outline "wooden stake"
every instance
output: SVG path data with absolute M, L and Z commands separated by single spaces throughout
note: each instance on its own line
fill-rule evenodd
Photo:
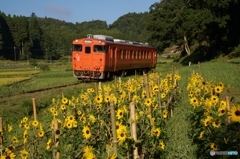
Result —
M 35 98 L 32 98 L 33 108 L 34 119 L 36 122 L 37 118 L 36 107 L 36 102 Z
M 230 100 L 228 96 L 226 96 L 227 112 L 227 113 L 230 112 Z M 232 123 L 231 122 L 231 119 L 229 115 L 227 115 L 227 119 L 226 119 L 228 124 Z
M 1 133 L 0 138 L 0 144 L 2 147 L 3 141 L 3 124 L 2 117 L 0 117 L 0 129 Z
M 113 141 L 114 151 L 114 155 L 115 153 L 117 157 L 118 155 L 118 143 L 116 129 L 116 121 L 115 116 L 116 118 L 115 111 L 113 100 L 111 100 L 110 103 L 111 118 L 112 129 Z
M 130 109 L 131 119 L 133 122 L 131 124 L 132 132 L 131 130 L 131 135 L 135 142 L 137 141 L 137 133 L 136 118 L 135 108 L 135 104 L 136 103 L 132 102 L 130 104 Z M 134 146 L 134 152 L 133 150 L 134 159 L 135 159 L 139 158 L 138 152 L 138 148 Z
M 55 132 L 59 131 L 58 128 L 59 130 L 58 123 L 57 119 L 54 120 L 54 125 L 55 139 L 55 147 L 57 148 L 59 144 L 59 137 L 61 135 Z M 55 153 L 55 159 L 59 159 L 60 157 L 60 152 L 58 149 Z

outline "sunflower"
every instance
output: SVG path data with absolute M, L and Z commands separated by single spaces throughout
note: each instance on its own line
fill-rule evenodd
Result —
M 123 131 L 119 131 L 117 134 L 118 141 L 121 143 L 123 143 L 126 139 L 127 137 L 125 132 Z
M 16 155 L 15 154 L 11 152 L 12 153 L 10 153 L 5 156 L 1 156 L 1 159 L 15 159 Z M 3 158 L 4 157 L 6 158 Z
M 89 139 L 91 136 L 91 132 L 89 127 L 88 126 L 84 126 L 83 130 L 82 131 L 83 135 L 85 139 Z
M 220 82 L 216 85 L 222 89 L 224 88 L 224 84 L 221 82 Z
M 84 123 L 86 122 L 86 118 L 83 113 L 81 117 L 79 117 L 79 120 Z
M 210 146 L 211 149 L 216 151 L 217 149 L 218 151 L 218 148 L 216 144 L 215 143 L 211 143 Z
M 160 128 L 154 128 L 152 131 L 153 135 L 157 136 L 158 138 L 160 136 L 161 132 Z
M 223 90 L 223 88 L 217 85 L 214 89 L 215 93 L 220 94 Z
M 74 115 L 70 115 L 68 116 L 67 117 L 67 121 L 72 122 L 76 119 L 75 118 Z
M 56 108 L 52 107 L 48 109 L 50 110 L 49 111 L 52 113 L 56 110 L 54 109 Z
M 164 99 L 166 97 L 166 93 L 161 93 L 161 98 Z
M 52 140 L 50 139 L 49 139 L 46 144 L 46 150 L 49 150 L 51 147 Z
M 67 121 L 66 126 L 69 130 L 70 129 L 73 127 L 73 122 L 69 121 Z
M 196 97 L 192 97 L 191 99 L 190 97 L 190 104 L 195 108 L 197 108 L 199 105 L 199 101 Z
M 30 129 L 30 125 L 29 124 L 25 124 L 24 127 L 26 129 Z
M 141 98 L 146 98 L 146 90 L 143 90 L 141 96 L 143 97 Z
M 200 135 L 199 133 L 199 139 L 202 139 L 204 134 L 204 131 L 201 131 Z
M 165 145 L 163 141 L 160 141 L 159 144 L 160 149 L 164 150 L 165 149 Z
M 73 124 L 74 129 L 75 128 L 78 126 L 78 122 L 77 121 L 73 121 L 72 126 Z
M 20 155 L 21 159 L 27 159 L 29 155 L 29 152 L 25 149 L 24 149 L 20 151 Z
M 82 112 L 81 110 L 78 110 L 77 113 L 79 116 L 83 113 Z
M 24 145 L 26 143 L 28 138 L 28 134 L 27 130 L 24 130 L 23 137 L 24 141 Z
M 52 116 L 56 116 L 54 117 L 58 116 L 58 111 L 56 110 L 52 113 L 54 115 Z
M 168 114 L 168 112 L 165 108 L 163 111 L 163 118 L 166 119 Z
M 90 114 L 89 116 L 89 120 L 92 124 L 96 122 L 96 119 L 94 115 Z
M 124 112 L 124 110 L 122 109 L 118 109 L 116 115 L 116 116 L 118 119 L 118 120 L 123 118 Z
M 25 117 L 21 120 L 25 123 L 28 121 L 28 117 Z
M 8 132 L 11 132 L 13 128 L 11 127 L 13 126 L 8 124 L 7 126 L 8 130 Z
M 111 154 L 108 158 L 109 159 L 116 159 L 117 157 L 118 156 L 114 153 L 115 154 Z
M 97 159 L 95 154 L 91 153 L 87 153 L 89 154 L 84 154 L 85 159 Z
M 216 121 L 215 119 L 212 123 L 212 126 L 215 128 L 219 128 L 221 124 L 218 118 Z
M 95 97 L 95 101 L 97 104 L 102 103 L 103 99 L 102 95 L 98 95 Z
M 233 122 L 240 122 L 240 105 L 236 106 L 231 107 L 230 114 L 232 123 Z
M 107 103 L 111 102 L 110 101 L 110 96 L 108 94 L 106 97 L 105 95 L 104 101 Z
M 18 141 L 17 137 L 13 136 L 11 140 L 12 140 L 13 143 L 18 143 Z
M 37 127 L 39 123 L 37 120 L 33 120 L 35 121 L 32 121 L 32 125 L 35 127 Z
M 62 104 L 60 107 L 61 111 L 65 111 L 66 109 L 66 105 Z
M 148 107 L 150 107 L 152 103 L 152 102 L 151 98 L 146 98 L 144 104 Z
M 203 124 L 206 128 L 211 122 L 212 120 L 212 117 L 210 116 L 208 116 L 204 119 Z
M 211 97 L 211 101 L 213 105 L 216 105 L 217 104 L 219 100 L 218 96 L 214 95 L 212 96 Z
M 87 91 L 88 93 L 92 93 L 92 88 L 88 88 Z
M 61 103 L 67 105 L 68 103 L 68 99 L 65 97 L 63 97 L 61 101 L 63 102 Z
M 84 154 L 88 154 L 93 152 L 94 150 L 92 146 L 85 146 L 83 150 Z
M 38 133 L 38 137 L 43 137 L 44 135 L 44 131 L 40 130 Z

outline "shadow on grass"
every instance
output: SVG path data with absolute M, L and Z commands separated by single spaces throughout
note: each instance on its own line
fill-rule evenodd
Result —
M 205 62 L 210 60 L 214 58 L 213 54 L 210 53 L 209 48 L 204 46 L 199 46 L 201 47 L 198 47 L 195 51 L 190 54 L 192 55 L 186 56 L 186 54 L 182 54 L 178 59 L 174 60 L 174 62 L 178 62 L 182 64 L 184 66 L 189 65 L 189 62 L 191 62 L 191 64 L 197 64 L 199 62 Z

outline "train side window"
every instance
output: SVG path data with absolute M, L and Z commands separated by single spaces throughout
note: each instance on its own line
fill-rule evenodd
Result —
M 137 52 L 139 53 L 139 59 L 141 59 L 141 51 Z
M 107 46 L 99 45 L 94 45 L 94 50 L 93 48 L 94 52 L 107 52 L 108 51 L 108 47 Z
M 123 52 L 120 48 L 121 59 L 123 59 Z
M 138 53 L 139 52 L 135 51 L 135 59 L 138 59 Z
M 142 59 L 145 59 L 145 51 L 142 51 Z
M 132 53 L 133 55 L 133 51 L 131 49 L 130 52 L 129 59 L 134 59 L 131 57 L 133 57 Z
M 145 51 L 145 59 L 148 59 L 148 53 L 149 52 Z
M 91 47 L 85 47 L 85 52 L 86 54 L 90 54 L 91 52 Z
M 122 58 L 126 59 L 127 53 L 126 55 L 126 50 L 123 50 L 123 53 L 124 57 Z
M 149 52 L 148 57 L 150 60 L 151 58 L 151 52 Z
M 77 51 L 81 52 L 82 50 L 82 45 L 78 44 L 74 44 L 73 47 L 73 51 Z

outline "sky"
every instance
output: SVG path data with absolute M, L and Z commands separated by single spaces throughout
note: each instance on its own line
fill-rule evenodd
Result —
M 6 15 L 10 14 L 12 17 L 13 15 L 20 16 L 24 16 L 29 17 L 33 12 L 38 17 L 43 17 L 52 18 L 74 23 L 78 22 L 80 23 L 86 21 L 98 20 L 102 20 L 107 22 L 107 24 L 111 24 L 115 21 L 121 16 L 125 14 L 134 12 L 139 13 L 148 12 L 150 6 L 156 2 L 160 2 L 160 0 L 0 0 L 0 11 L 5 13 Z

